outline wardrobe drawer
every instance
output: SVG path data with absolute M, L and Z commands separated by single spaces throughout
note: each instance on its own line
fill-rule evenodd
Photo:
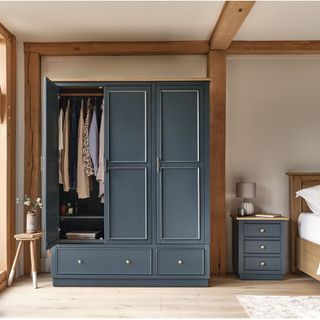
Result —
M 156 259 L 157 273 L 164 275 L 203 275 L 205 270 L 205 266 L 204 262 L 205 258 L 205 253 L 204 249 L 160 249 L 156 250 Z
M 95 274 L 108 275 L 106 274 L 114 275 L 151 274 L 152 270 L 151 263 L 151 249 L 119 248 L 87 248 L 83 249 L 77 248 L 59 248 L 57 251 L 57 274 L 70 274 L 86 275 Z
M 280 254 L 281 250 L 281 244 L 280 240 L 245 240 L 244 243 L 244 253 L 252 254 L 256 253 L 275 254 Z
M 244 271 L 280 271 L 281 267 L 281 261 L 280 256 L 278 257 L 270 257 L 261 256 L 257 257 L 245 257 L 244 260 Z
M 244 223 L 244 237 L 260 237 L 258 238 L 265 237 L 280 237 L 281 232 L 280 229 L 280 223 Z

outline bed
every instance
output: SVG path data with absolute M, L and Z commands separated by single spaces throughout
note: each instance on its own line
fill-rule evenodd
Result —
M 290 248 L 289 252 L 290 266 L 290 271 L 293 273 L 303 272 L 320 281 L 320 214 L 313 214 L 306 203 L 301 197 L 296 198 L 296 192 L 301 189 L 311 187 L 316 185 L 320 185 L 320 172 L 312 173 L 290 172 L 286 174 L 289 176 L 290 196 Z

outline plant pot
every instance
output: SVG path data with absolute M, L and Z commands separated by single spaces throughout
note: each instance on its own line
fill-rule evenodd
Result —
M 35 211 L 28 211 L 26 217 L 26 233 L 33 233 L 37 232 L 37 215 Z

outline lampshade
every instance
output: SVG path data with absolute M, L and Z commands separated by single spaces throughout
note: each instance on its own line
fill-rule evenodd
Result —
M 239 198 L 255 198 L 256 194 L 256 183 L 252 182 L 238 182 L 240 183 L 236 183 L 236 197 Z

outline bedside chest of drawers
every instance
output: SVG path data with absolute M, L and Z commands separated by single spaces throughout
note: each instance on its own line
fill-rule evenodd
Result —
M 287 230 L 288 217 L 267 218 L 263 218 L 252 216 L 239 217 L 236 215 L 231 215 L 233 222 L 233 268 L 234 272 L 241 279 L 282 280 L 286 271 L 286 252 Z

